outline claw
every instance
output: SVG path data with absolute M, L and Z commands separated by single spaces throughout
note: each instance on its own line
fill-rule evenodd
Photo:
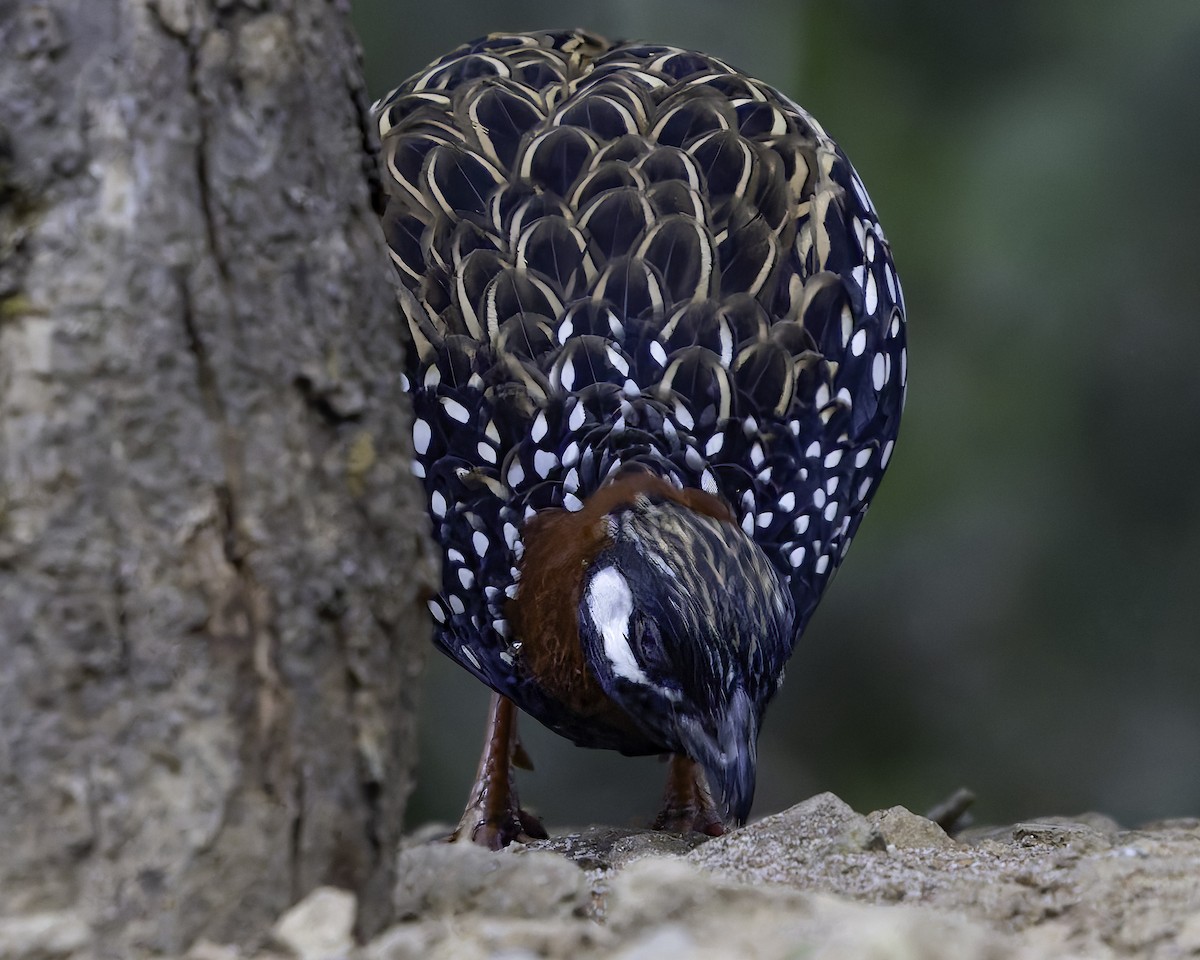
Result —
M 537 817 L 521 809 L 518 800 L 513 773 L 514 765 L 533 767 L 517 736 L 517 710 L 510 700 L 493 693 L 489 709 L 486 738 L 471 799 L 466 808 L 455 831 L 447 838 L 450 842 L 467 841 L 496 851 L 514 842 L 526 843 L 536 839 L 545 839 L 548 835 Z

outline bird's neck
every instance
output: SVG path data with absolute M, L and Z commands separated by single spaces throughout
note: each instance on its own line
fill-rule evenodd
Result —
M 517 596 L 509 602 L 507 613 L 527 669 L 526 675 L 538 678 L 544 692 L 582 715 L 603 719 L 622 727 L 630 723 L 627 716 L 608 698 L 588 667 L 579 637 L 578 614 L 585 572 L 610 542 L 607 516 L 643 496 L 672 500 L 695 511 L 721 521 L 735 523 L 733 515 L 720 499 L 694 488 L 680 490 L 655 473 L 624 474 L 595 492 L 577 512 L 555 509 L 541 511 L 526 523 L 522 535 L 524 546 Z

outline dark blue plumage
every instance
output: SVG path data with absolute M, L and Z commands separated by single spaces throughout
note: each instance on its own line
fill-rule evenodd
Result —
M 892 453 L 906 387 L 904 306 L 889 247 L 857 173 L 815 120 L 784 95 L 711 57 L 662 45 L 608 43 L 579 31 L 489 37 L 452 51 L 377 104 L 389 198 L 383 224 L 402 283 L 401 301 L 413 340 L 406 374 L 414 402 L 416 470 L 426 485 L 436 537 L 445 549 L 442 592 L 431 602 L 439 646 L 464 667 L 544 723 L 578 742 L 639 752 L 683 749 L 663 733 L 650 705 L 624 734 L 576 712 L 527 667 L 510 619 L 519 592 L 527 521 L 548 510 L 577 511 L 611 480 L 640 469 L 680 490 L 702 490 L 727 505 L 746 542 L 774 571 L 752 583 L 720 585 L 767 602 L 779 590 L 782 631 L 764 626 L 758 638 L 712 639 L 714 664 L 725 656 L 720 645 L 743 643 L 739 671 L 753 670 L 754 733 L 794 644 L 847 549 Z M 605 653 L 588 648 L 589 670 L 598 676 L 613 665 Z M 596 645 L 585 602 L 579 643 Z M 735 634 L 753 619 L 744 609 L 730 623 Z M 635 619 L 655 604 L 648 594 L 635 605 Z M 586 593 L 598 566 L 575 589 Z M 689 609 L 693 629 L 704 612 Z

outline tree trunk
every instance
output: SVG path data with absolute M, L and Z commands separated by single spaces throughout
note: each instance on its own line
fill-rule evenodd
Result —
M 410 780 L 413 682 L 427 630 L 416 600 L 431 578 L 418 493 L 410 477 L 407 408 L 399 383 L 402 351 L 382 238 L 369 202 L 366 146 L 371 139 L 356 50 L 341 4 L 315 0 L 0 0 L 0 916 L 53 910 L 89 926 L 98 952 L 121 956 L 140 949 L 179 950 L 199 936 L 244 942 L 311 887 L 327 882 L 358 892 L 364 933 L 385 920 L 394 847 Z

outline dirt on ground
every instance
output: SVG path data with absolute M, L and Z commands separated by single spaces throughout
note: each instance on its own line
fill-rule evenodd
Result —
M 1175 958 L 1200 956 L 1200 819 L 1167 820 L 1130 831 L 1099 815 L 1056 817 L 950 837 L 936 824 L 901 807 L 860 815 L 832 794 L 823 794 L 715 840 L 599 826 L 494 854 L 468 845 L 412 840 L 402 851 L 395 900 L 399 921 L 363 946 L 353 942 L 356 902 L 350 893 L 322 887 L 289 911 L 266 937 L 256 960 L 292 957 L 302 960 L 532 960 L 538 958 L 649 960 L 660 957 L 843 960 L 981 960 L 1120 957 Z M 22 928 L 0 929 L 0 958 L 85 957 L 87 948 L 67 917 L 22 917 Z M 234 947 L 202 942 L 191 947 L 187 960 L 234 960 L 248 955 Z

